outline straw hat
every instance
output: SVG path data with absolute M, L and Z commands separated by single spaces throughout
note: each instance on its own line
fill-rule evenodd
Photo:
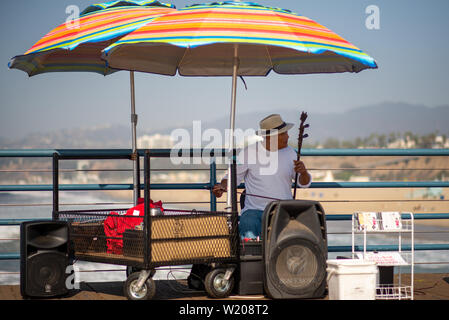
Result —
M 272 114 L 260 121 L 260 130 L 257 131 L 257 135 L 264 136 L 268 136 L 278 134 L 280 134 L 287 131 L 292 128 L 295 124 L 284 122 L 279 114 Z

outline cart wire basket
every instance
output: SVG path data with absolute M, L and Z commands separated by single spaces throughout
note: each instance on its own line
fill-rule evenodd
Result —
M 68 221 L 71 243 L 71 253 L 75 259 L 87 261 L 133 266 L 141 268 L 154 268 L 159 266 L 222 262 L 233 262 L 237 261 L 239 240 L 238 233 L 238 216 L 236 212 L 205 211 L 164 209 L 163 215 L 153 216 L 146 214 L 142 216 L 125 215 L 128 209 L 107 210 L 58 211 L 59 220 Z

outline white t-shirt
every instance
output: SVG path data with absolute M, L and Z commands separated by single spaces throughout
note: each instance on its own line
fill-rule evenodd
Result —
M 267 204 L 273 200 L 254 196 L 250 196 L 250 194 L 285 200 L 293 198 L 291 186 L 296 174 L 293 161 L 297 159 L 297 155 L 294 149 L 289 146 L 280 150 L 271 152 L 265 149 L 261 142 L 249 146 L 240 151 L 237 157 L 237 185 L 244 181 L 247 195 L 245 199 L 245 205 L 242 212 L 251 209 L 264 210 Z M 302 188 L 306 188 L 310 186 L 312 180 L 310 175 L 310 183 L 306 185 L 300 185 L 300 173 L 298 176 L 298 186 Z M 226 175 L 223 179 L 228 179 Z

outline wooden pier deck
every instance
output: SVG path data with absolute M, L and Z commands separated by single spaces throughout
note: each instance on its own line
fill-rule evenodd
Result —
M 123 291 L 123 282 L 119 281 L 113 282 L 80 282 L 80 289 L 71 290 L 69 294 L 63 297 L 53 298 L 44 300 L 126 300 Z M 447 273 L 437 273 L 415 274 L 414 296 L 414 300 L 449 300 L 449 272 Z M 205 291 L 194 291 L 188 288 L 185 280 L 156 280 L 156 294 L 153 300 L 217 300 L 208 298 Z M 0 300 L 23 300 L 21 295 L 19 285 L 2 285 L 0 288 Z M 244 296 L 232 295 L 227 298 L 222 300 L 268 300 L 264 295 Z M 317 300 L 328 300 L 328 296 Z

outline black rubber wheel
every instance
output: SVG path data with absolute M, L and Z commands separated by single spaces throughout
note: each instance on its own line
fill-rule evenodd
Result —
M 140 272 L 135 272 L 130 275 L 127 279 L 124 285 L 124 294 L 127 299 L 132 300 L 149 300 L 153 298 L 156 292 L 156 286 L 154 281 L 150 276 L 145 282 L 142 287 L 140 291 L 136 291 L 134 287 L 135 287 L 137 283 L 139 278 Z
M 228 297 L 231 293 L 233 289 L 234 285 L 234 278 L 232 275 L 228 281 L 224 279 L 226 271 L 225 269 L 214 269 L 208 273 L 205 279 L 205 287 L 206 291 L 210 297 L 215 298 L 223 298 Z

